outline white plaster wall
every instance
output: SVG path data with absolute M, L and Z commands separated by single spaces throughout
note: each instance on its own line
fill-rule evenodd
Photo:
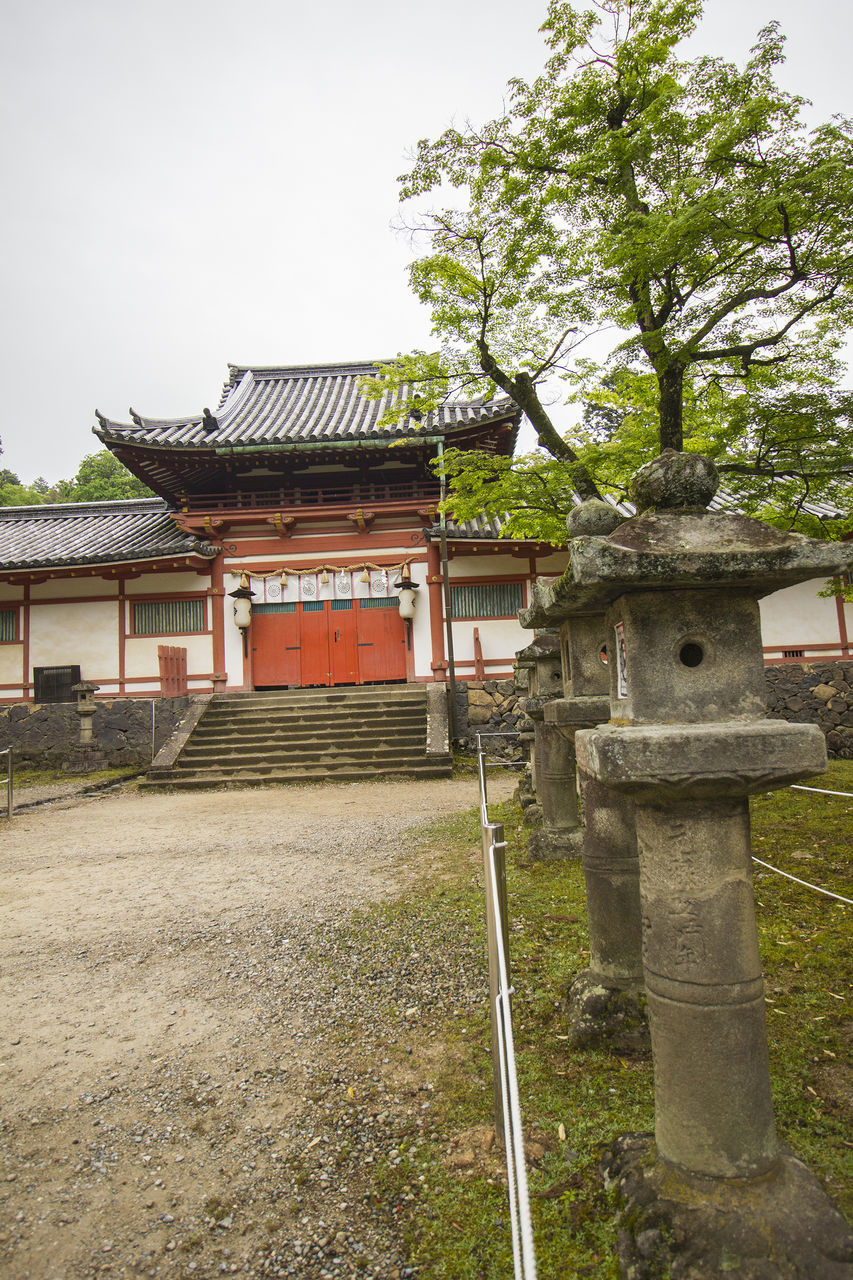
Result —
M 825 586 L 825 580 L 821 579 L 798 584 L 778 591 L 760 601 L 761 628 L 764 645 L 794 648 L 817 644 L 839 644 L 839 632 L 836 602 L 834 598 L 819 598 L 818 594 Z
M 509 555 L 497 555 L 482 553 L 477 555 L 463 556 L 455 555 L 449 562 L 450 579 L 462 577 L 480 577 L 486 579 L 493 577 L 514 577 L 519 579 L 529 577 L 529 558 Z
M 483 660 L 505 660 L 508 668 L 512 666 L 515 653 L 532 641 L 532 633 L 523 629 L 517 621 L 510 619 L 459 620 L 453 622 L 454 651 L 456 660 L 463 661 L 473 660 L 474 655 L 473 642 L 474 627 L 478 628 Z
M 210 583 L 208 574 L 201 575 L 194 572 L 149 574 L 127 581 L 126 588 L 126 595 L 170 595 L 176 593 L 197 593 L 205 591 Z
M 118 582 L 90 576 L 83 578 L 62 577 L 42 583 L 33 584 L 31 588 L 31 600 L 39 600 L 100 596 L 118 596 Z
M 13 601 L 22 601 L 24 593 L 22 588 L 16 585 L 7 583 L 0 583 L 0 601 L 6 602 Z
M 186 648 L 187 652 L 187 673 L 209 673 L 213 671 L 212 640 L 211 635 L 182 635 L 178 636 L 143 637 L 128 637 L 125 652 L 125 674 L 127 678 L 149 676 L 159 684 L 159 671 L 158 646 L 163 645 Z
M 561 576 L 568 564 L 569 556 L 567 551 L 561 551 L 549 556 L 536 558 L 536 568 L 537 576 L 541 575 L 550 576 Z
M 12 684 L 21 680 L 22 676 L 23 644 L 1 644 L 0 649 L 0 684 Z
M 32 608 L 31 616 L 30 663 L 34 667 L 80 664 L 82 679 L 106 679 L 118 675 L 118 602 L 90 602 L 61 604 Z

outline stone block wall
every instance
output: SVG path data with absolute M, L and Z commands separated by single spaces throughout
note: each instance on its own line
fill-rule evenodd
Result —
M 74 703 L 43 704 L 19 703 L 0 708 L 0 748 L 13 747 L 16 765 L 28 764 L 41 767 L 60 768 L 79 743 L 80 720 Z M 108 767 L 146 767 L 151 761 L 152 718 L 152 699 L 117 698 L 99 700 L 93 718 L 93 748 L 103 754 Z M 155 698 L 155 749 L 160 750 L 186 712 L 190 697 Z
M 843 661 L 823 664 L 782 664 L 765 667 L 769 716 L 795 722 L 817 724 L 825 734 L 830 758 L 853 759 L 853 660 Z M 472 681 L 457 684 L 457 722 L 458 746 L 464 751 L 476 751 L 476 732 L 515 731 L 532 731 L 533 726 L 521 710 L 513 680 L 498 681 Z M 500 739 L 491 739 L 489 746 L 490 752 L 517 759 L 526 757 L 527 752 L 514 738 L 507 738 L 502 745 Z
M 793 722 L 817 724 L 825 734 L 830 758 L 853 759 L 853 660 L 823 664 L 781 664 L 765 668 L 768 690 L 768 715 Z
M 506 732 L 512 735 L 521 732 L 533 732 L 533 725 L 524 712 L 513 679 L 497 681 L 487 680 L 457 683 L 456 720 L 457 744 L 462 751 L 476 752 L 476 734 Z M 503 755 L 511 759 L 527 758 L 527 748 L 514 736 L 488 739 L 490 754 Z

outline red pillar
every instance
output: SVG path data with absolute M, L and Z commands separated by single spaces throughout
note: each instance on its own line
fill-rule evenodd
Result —
M 222 556 L 218 555 L 211 563 L 211 577 L 210 600 L 213 651 L 213 687 L 215 692 L 225 689 L 227 678 L 225 662 L 224 599 L 224 576 Z
M 447 669 L 444 638 L 443 601 L 440 551 L 437 542 L 429 541 L 427 548 L 427 576 L 429 600 L 432 659 L 431 666 L 434 680 L 446 680 Z

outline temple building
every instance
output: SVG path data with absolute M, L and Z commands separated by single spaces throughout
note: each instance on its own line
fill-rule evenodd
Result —
M 129 424 L 99 416 L 95 433 L 107 448 L 159 496 L 148 499 L 0 509 L 0 701 L 50 701 L 82 678 L 98 685 L 101 697 L 447 680 L 450 658 L 446 617 L 449 605 L 454 668 L 458 681 L 509 677 L 515 652 L 530 641 L 517 620 L 535 578 L 560 574 L 567 553 L 545 544 L 501 537 L 500 527 L 485 520 L 460 525 L 439 515 L 440 485 L 431 464 L 448 446 L 512 454 L 521 414 L 508 399 L 452 402 L 419 418 L 385 425 L 389 399 L 366 399 L 359 380 L 378 371 L 373 362 L 283 368 L 232 366 L 218 408 L 187 417 L 154 420 L 132 412 Z M 765 653 L 769 662 L 822 660 L 849 656 L 849 606 L 817 595 L 821 582 L 777 592 L 763 607 Z

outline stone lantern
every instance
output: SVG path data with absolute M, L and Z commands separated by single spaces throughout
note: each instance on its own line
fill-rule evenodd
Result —
M 581 769 L 576 771 L 575 734 L 609 720 L 609 659 L 604 610 L 577 599 L 573 582 L 564 578 L 554 585 L 534 588 L 532 606 L 519 616 L 524 627 L 559 625 L 565 697 L 549 702 L 544 709 L 545 723 L 564 738 L 570 763 L 566 771 L 567 807 L 580 807 L 584 828 L 574 836 L 582 853 L 585 879 L 590 953 L 590 965 L 573 980 L 563 1001 L 570 1042 L 576 1046 L 595 1046 L 623 1053 L 649 1047 L 642 967 L 638 863 L 632 799 L 628 795 L 614 791 Z M 614 507 L 597 499 L 579 505 L 567 518 L 567 530 L 574 537 L 586 534 L 608 535 L 625 519 Z
M 70 750 L 63 764 L 64 772 L 85 774 L 105 767 L 106 759 L 104 753 L 98 750 L 93 729 L 93 718 L 97 709 L 94 695 L 100 686 L 88 681 L 81 681 L 72 687 L 71 691 L 77 695 L 77 703 L 75 710 L 79 717 L 79 740 L 77 745 Z
M 93 741 L 92 718 L 96 711 L 96 704 L 94 695 L 100 686 L 88 681 L 81 681 L 72 687 L 71 691 L 77 695 L 76 711 L 80 719 L 80 731 L 79 742 L 81 747 L 89 746 Z
M 553 860 L 577 855 L 580 823 L 575 784 L 575 762 L 571 744 L 557 727 L 546 721 L 547 707 L 563 695 L 563 676 L 560 639 L 554 632 L 543 632 L 518 656 L 526 659 L 527 693 L 523 700 L 524 713 L 533 724 L 532 772 L 538 810 L 541 815 L 541 827 L 530 836 L 529 847 L 531 857 L 538 860 Z
M 570 543 L 570 564 L 559 586 L 571 584 L 576 606 L 606 613 L 611 723 L 576 734 L 578 766 L 592 778 L 633 798 L 639 859 L 643 962 L 655 1072 L 655 1138 L 621 1138 L 604 1164 L 628 1209 L 624 1217 L 622 1264 L 629 1274 L 661 1274 L 676 1253 L 705 1267 L 690 1275 L 848 1276 L 853 1241 L 840 1216 L 805 1167 L 777 1143 L 771 1102 L 764 1001 L 752 888 L 748 796 L 818 773 L 826 766 L 825 743 L 818 727 L 765 719 L 765 690 L 758 598 L 784 586 L 844 571 L 850 550 L 774 529 L 741 515 L 705 510 L 717 486 L 714 465 L 696 455 L 667 452 L 638 472 L 631 492 L 640 513 L 606 537 L 580 536 Z M 645 1270 L 652 1233 L 658 1270 Z

